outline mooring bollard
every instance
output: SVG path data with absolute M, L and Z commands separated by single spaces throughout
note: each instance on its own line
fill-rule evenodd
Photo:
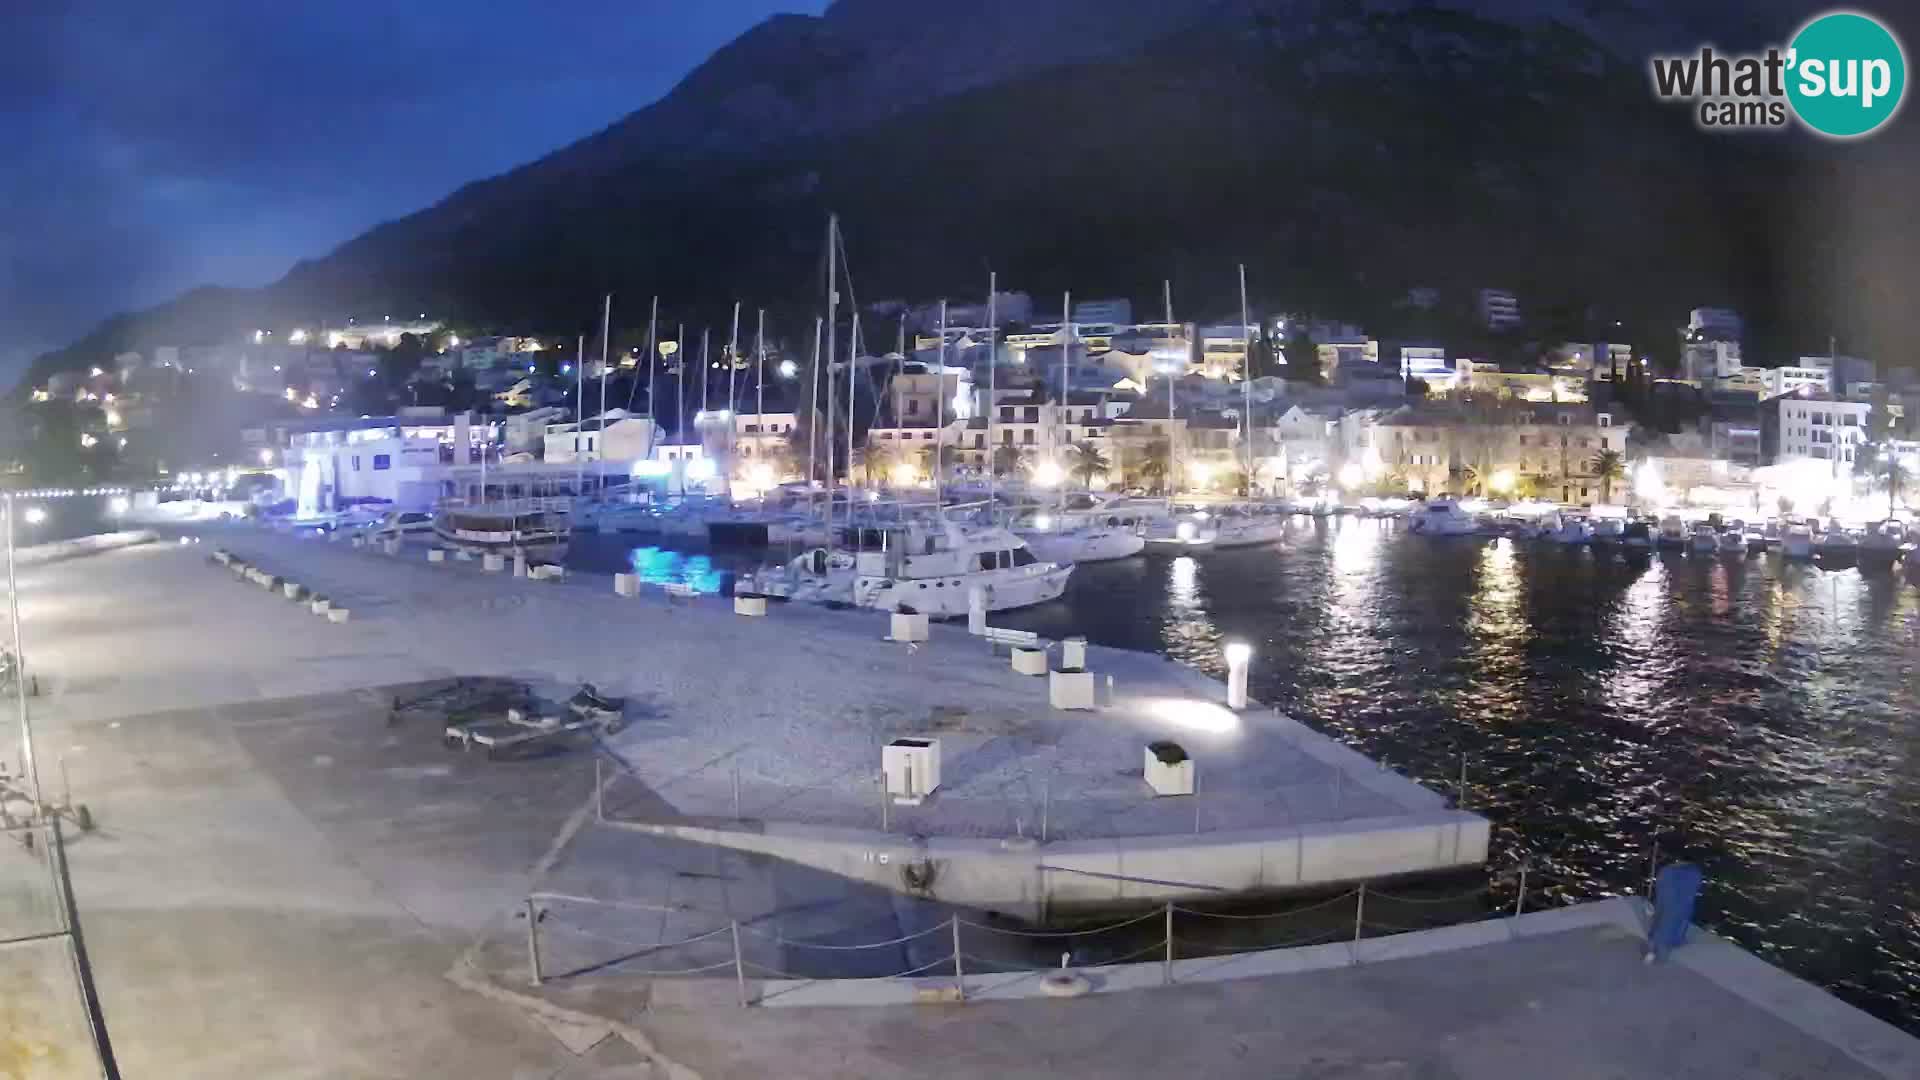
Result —
M 638 597 L 640 590 L 640 580 L 638 575 L 626 573 L 616 573 L 613 580 L 614 592 L 617 596 L 628 597 Z
M 503 572 L 506 568 L 505 557 L 499 554 L 488 553 L 482 556 L 482 568 L 484 572 L 493 573 Z
M 1248 704 L 1247 682 L 1252 648 L 1244 642 L 1229 642 L 1224 651 L 1228 666 L 1228 707 L 1235 710 L 1245 709 Z
M 446 560 L 446 550 L 439 548 L 431 548 L 427 553 L 427 561 L 430 563 L 444 563 Z
M 525 554 L 521 552 L 516 552 L 513 561 L 513 576 L 517 578 L 525 578 L 529 576 L 529 563 Z

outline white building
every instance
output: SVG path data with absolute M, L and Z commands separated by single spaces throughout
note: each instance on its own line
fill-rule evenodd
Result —
M 654 423 L 649 418 L 628 416 L 621 410 L 610 410 L 604 417 L 589 418 L 582 423 L 559 423 L 547 425 L 544 432 L 543 460 L 549 463 L 569 463 L 577 461 L 622 461 L 631 462 L 649 459 L 653 454 L 657 433 Z
M 1258 330 L 1254 325 L 1236 323 L 1201 326 L 1197 331 L 1201 345 L 1200 355 L 1192 361 L 1188 369 L 1189 374 L 1217 380 L 1240 381 L 1248 371 L 1249 346 Z
M 1449 360 L 1443 347 L 1426 345 L 1405 345 L 1400 350 L 1400 368 L 1403 378 L 1418 379 L 1427 385 L 1431 393 L 1443 395 L 1454 389 L 1458 379 L 1458 374 L 1453 363 Z
M 1738 313 L 1730 309 L 1704 307 L 1692 309 L 1687 326 L 1689 339 L 1739 342 L 1743 336 L 1743 321 Z
M 1834 478 L 1850 477 L 1857 448 L 1865 441 L 1871 404 L 1834 398 L 1830 395 L 1805 391 L 1782 396 L 1766 403 L 1766 407 L 1776 410 L 1778 436 L 1774 464 L 1786 464 L 1798 460 L 1810 460 L 1830 463 Z
M 1379 365 L 1379 342 L 1363 334 L 1344 334 L 1325 339 L 1316 339 L 1316 353 L 1321 373 L 1324 378 L 1330 379 L 1337 378 L 1342 368 L 1352 369 L 1356 365 Z
M 1487 329 L 1498 331 L 1517 327 L 1521 321 L 1521 313 L 1518 300 L 1511 292 L 1497 289 L 1481 289 L 1477 295 L 1477 308 L 1480 321 Z
M 1826 394 L 1833 392 L 1831 368 L 1815 366 L 1786 366 L 1773 369 L 1759 369 L 1765 398 L 1797 393 Z M 1822 357 L 1807 359 L 1827 360 Z

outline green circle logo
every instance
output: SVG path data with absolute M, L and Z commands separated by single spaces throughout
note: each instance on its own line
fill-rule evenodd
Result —
M 1837 138 L 1852 138 L 1872 132 L 1893 117 L 1903 100 L 1905 84 L 1905 59 L 1899 42 L 1888 29 L 1871 17 L 1853 12 L 1836 12 L 1820 16 L 1803 27 L 1790 44 L 1787 96 L 1799 119 L 1819 134 Z

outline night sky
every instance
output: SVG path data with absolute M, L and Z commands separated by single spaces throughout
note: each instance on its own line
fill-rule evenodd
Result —
M 654 100 L 717 48 L 768 15 L 781 11 L 819 13 L 825 0 L 573 0 L 560 4 L 412 0 L 405 5 L 356 2 L 267 4 L 252 0 L 91 0 L 83 5 L 10 3 L 0 22 L 8 58 L 0 67 L 0 292 L 0 387 L 7 386 L 31 355 L 70 342 L 112 312 L 159 303 L 197 284 L 258 285 L 279 278 L 297 259 L 322 254 L 372 225 L 427 206 L 467 182 L 506 170 L 589 134 Z

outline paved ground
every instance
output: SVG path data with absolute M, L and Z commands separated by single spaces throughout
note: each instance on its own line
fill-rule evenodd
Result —
M 1870 1075 L 1844 1057 L 1681 966 L 1643 968 L 1633 943 L 1592 931 L 1352 969 L 1109 995 L 1069 1002 L 993 1002 L 954 1007 L 739 1010 L 728 981 L 665 984 L 600 998 L 600 1022 L 506 993 L 475 970 L 495 960 L 511 973 L 513 901 L 536 881 L 582 885 L 617 871 L 620 853 L 586 825 L 591 768 L 580 756 L 492 764 L 435 747 L 430 729 L 387 727 L 386 700 L 363 689 L 448 675 L 447 657 L 489 655 L 482 617 L 529 583 L 478 583 L 466 598 L 436 590 L 363 598 L 365 620 L 334 627 L 203 566 L 200 552 L 173 547 L 122 552 L 37 568 L 24 578 L 33 665 L 51 679 L 51 697 L 35 703 L 43 763 L 67 757 L 75 791 L 102 824 L 71 847 L 71 862 L 103 999 L 127 1077 L 607 1077 L 707 1077 L 981 1076 L 1608 1077 L 1852 1077 Z M 630 896 L 781 913 L 780 925 L 818 940 L 936 917 L 869 896 L 835 896 L 807 876 L 712 853 L 634 847 Z M 81 1060 L 71 1006 L 43 989 L 60 983 L 59 953 L 0 948 L 0 1075 L 62 1076 L 51 1062 Z M 651 608 L 613 626 L 590 608 L 560 641 L 535 640 L 500 666 L 557 684 L 638 667 L 652 640 L 682 640 L 688 612 Z M 663 709 L 695 688 L 658 672 Z M 684 916 L 664 912 L 652 924 L 661 937 L 680 931 Z M 23 1000 L 48 1003 L 47 1015 L 22 1019 Z M 584 921 L 585 928 L 625 936 L 630 927 Z M 755 668 L 781 670 L 756 650 Z M 31 873 L 15 859 L 0 874 Z

